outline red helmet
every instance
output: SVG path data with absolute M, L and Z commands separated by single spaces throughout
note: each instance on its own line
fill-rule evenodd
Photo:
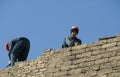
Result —
M 74 25 L 75 26 L 72 26 L 71 30 L 79 30 L 79 28 L 78 27 Z
M 6 42 L 5 45 L 6 50 L 9 51 L 9 42 Z
M 73 31 L 77 31 L 77 34 L 79 32 L 79 28 L 75 25 L 73 27 L 72 25 L 71 32 Z

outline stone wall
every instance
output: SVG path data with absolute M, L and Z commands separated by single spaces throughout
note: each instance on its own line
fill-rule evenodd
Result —
M 85 44 L 78 46 L 67 48 L 56 50 L 49 49 L 44 52 L 41 56 L 34 60 L 29 61 L 21 62 L 16 63 L 14 67 L 3 69 L 0 70 L 0 77 L 120 77 L 120 34 L 117 34 L 117 35 L 109 37 L 104 37 L 99 39 L 99 41 L 90 43 L 89 44 Z

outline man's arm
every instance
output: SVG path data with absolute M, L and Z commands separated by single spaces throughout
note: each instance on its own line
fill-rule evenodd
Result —
M 75 41 L 75 46 L 83 44 L 81 43 L 83 42 L 79 39 L 77 39 L 76 43 Z
M 65 38 L 62 45 L 62 49 L 63 48 L 69 47 L 66 45 L 66 38 Z

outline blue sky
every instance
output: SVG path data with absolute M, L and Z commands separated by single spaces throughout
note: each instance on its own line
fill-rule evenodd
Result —
M 0 58 L 0 68 L 4 68 L 7 64 L 9 59 L 8 58 L 8 54 L 6 51 L 4 46 L 6 41 L 8 41 L 12 40 L 12 39 L 20 36 L 24 36 L 30 39 L 31 45 L 30 52 L 28 58 L 28 60 L 34 59 L 36 58 L 43 53 L 44 49 L 51 48 L 56 49 L 60 49 L 63 41 L 64 37 L 70 34 L 70 29 L 72 25 L 77 25 L 80 29 L 80 33 L 79 31 L 78 38 L 82 39 L 83 44 L 90 43 L 98 40 L 99 37 L 108 36 L 112 36 L 120 32 L 120 0 L 0 0 L 0 33 L 0 53 L 1 51 Z

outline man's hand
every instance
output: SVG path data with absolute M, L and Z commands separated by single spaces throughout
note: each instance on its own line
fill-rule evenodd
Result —
M 75 46 L 80 45 L 80 43 L 79 42 L 75 42 Z
M 11 61 L 9 61 L 8 64 L 11 64 Z
M 11 66 L 11 61 L 9 61 L 7 66 L 5 67 L 7 68 Z

